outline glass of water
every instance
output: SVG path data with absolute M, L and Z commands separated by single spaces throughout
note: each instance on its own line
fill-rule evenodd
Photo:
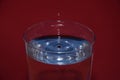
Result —
M 95 40 L 95 36 L 92 30 L 88 28 L 88 27 L 77 22 L 70 21 L 66 20 L 52 20 L 48 21 L 44 21 L 33 25 L 27 29 L 24 34 L 24 38 L 26 49 L 29 75 L 29 80 L 90 80 L 92 65 L 92 55 L 93 57 L 92 48 Z

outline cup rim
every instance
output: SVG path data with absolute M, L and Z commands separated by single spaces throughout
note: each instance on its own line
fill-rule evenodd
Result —
M 48 22 L 50 23 L 51 22 L 59 22 L 57 23 L 61 22 L 59 23 L 64 23 L 68 22 L 76 24 L 81 26 L 82 27 L 83 27 L 90 31 L 92 34 L 93 35 L 91 45 L 93 45 L 96 39 L 96 36 L 92 29 L 85 25 L 80 23 L 81 22 L 70 20 L 63 20 L 59 19 L 61 20 L 47 20 L 41 21 L 37 23 L 33 24 L 26 29 L 23 34 L 23 38 L 24 42 L 27 42 L 27 37 L 26 39 L 27 35 L 27 34 L 29 31 L 30 30 L 36 27 L 36 25 L 37 25 L 40 24 L 38 25 Z

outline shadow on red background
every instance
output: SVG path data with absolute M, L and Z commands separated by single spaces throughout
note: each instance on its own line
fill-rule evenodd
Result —
M 88 26 L 93 29 L 95 33 L 97 38 L 96 40 L 94 52 L 95 53 L 94 57 L 93 72 L 93 79 L 91 80 L 118 80 L 120 79 L 119 75 L 120 69 L 119 58 L 120 54 L 119 49 L 119 37 L 120 15 L 119 17 L 120 11 L 120 1 L 118 0 L 0 0 L 0 53 L 0 80 L 27 80 L 27 66 L 25 53 L 24 44 L 22 38 L 23 33 L 26 28 L 30 25 L 44 20 L 55 19 L 57 19 L 57 12 L 60 11 L 62 15 L 61 16 L 62 19 L 68 19 L 72 20 L 77 21 Z

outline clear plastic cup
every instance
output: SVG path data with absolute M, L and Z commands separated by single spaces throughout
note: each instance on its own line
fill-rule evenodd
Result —
M 92 66 L 93 50 L 92 48 L 95 40 L 95 36 L 92 30 L 88 28 L 88 27 L 77 22 L 70 21 L 66 20 L 52 20 L 48 21 L 44 21 L 33 25 L 28 28 L 26 32 L 25 30 L 24 36 L 24 40 L 26 48 L 27 57 L 29 76 L 29 80 L 90 80 Z

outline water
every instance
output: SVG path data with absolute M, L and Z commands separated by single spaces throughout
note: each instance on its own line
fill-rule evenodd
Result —
M 88 79 L 90 75 L 91 57 L 92 51 L 91 52 L 91 47 L 90 43 L 86 40 L 81 38 L 77 38 L 68 36 L 47 36 L 38 38 L 40 37 L 34 39 L 30 41 L 29 42 L 27 45 L 28 63 L 29 65 L 29 74 L 30 80 L 64 80 L 68 79 L 69 80 L 88 80 Z

